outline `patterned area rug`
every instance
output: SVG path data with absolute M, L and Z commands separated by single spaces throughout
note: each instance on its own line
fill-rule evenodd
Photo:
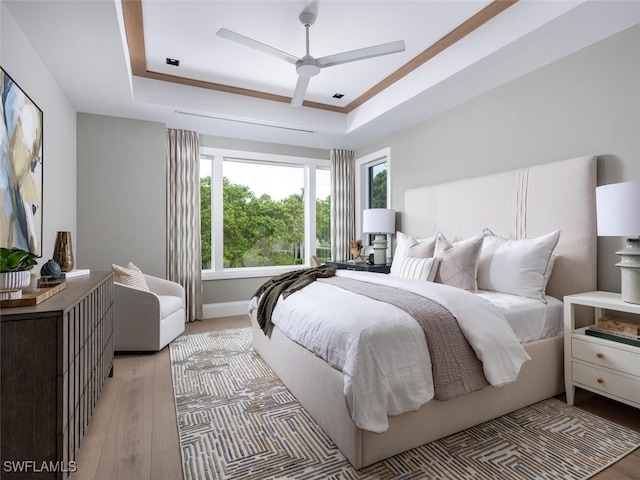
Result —
M 547 400 L 391 458 L 358 471 L 354 469 L 253 349 L 250 328 L 181 336 L 170 345 L 171 361 L 184 475 L 185 480 L 218 479 L 262 480 L 269 479 L 479 479 L 587 479 L 640 446 L 640 434 L 574 408 L 556 399 Z

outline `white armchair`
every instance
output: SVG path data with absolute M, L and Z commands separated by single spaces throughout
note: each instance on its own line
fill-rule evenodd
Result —
M 114 327 L 114 351 L 159 351 L 185 330 L 185 293 L 183 287 L 178 283 L 144 274 L 150 292 L 148 292 L 130 287 L 114 281 L 114 313 L 113 317 Z

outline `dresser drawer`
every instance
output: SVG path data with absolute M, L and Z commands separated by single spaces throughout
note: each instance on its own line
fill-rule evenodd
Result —
M 617 348 L 614 346 L 605 345 L 580 338 L 572 337 L 572 357 L 596 365 L 613 369 L 621 372 L 640 377 L 640 347 L 637 353 Z
M 599 391 L 640 404 L 640 380 L 622 376 L 596 367 L 578 362 L 572 362 L 572 374 L 574 382 Z

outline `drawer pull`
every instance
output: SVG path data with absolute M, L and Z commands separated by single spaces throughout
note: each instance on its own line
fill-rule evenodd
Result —
M 596 354 L 597 358 L 601 359 L 604 358 L 604 354 L 600 352 L 599 352 Z
M 598 378 L 597 379 L 597 383 L 602 384 L 605 382 L 604 378 L 600 377 Z

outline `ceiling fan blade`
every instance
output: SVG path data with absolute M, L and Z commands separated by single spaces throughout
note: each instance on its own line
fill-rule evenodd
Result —
M 217 35 L 223 38 L 260 51 L 295 65 L 299 59 L 296 57 L 280 50 L 245 36 L 229 30 L 225 28 L 221 28 L 217 33 Z
M 374 57 L 400 52 L 405 50 L 405 44 L 403 40 L 378 45 L 327 56 L 317 59 L 321 67 L 322 68 L 351 62 Z
M 291 104 L 294 108 L 302 105 L 307 88 L 310 81 L 310 77 L 297 76 L 298 78 L 295 89 Z

